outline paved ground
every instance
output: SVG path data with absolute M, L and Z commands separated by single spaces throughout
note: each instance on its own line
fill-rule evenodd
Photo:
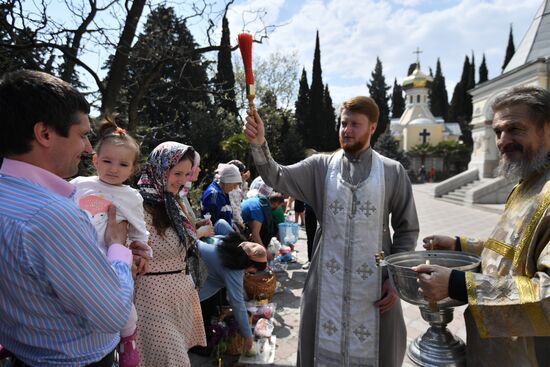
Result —
M 420 234 L 417 249 L 421 250 L 421 239 L 429 234 L 466 235 L 473 237 L 485 237 L 489 235 L 499 216 L 497 213 L 503 206 L 478 206 L 474 207 L 462 206 L 436 199 L 430 194 L 434 184 L 420 184 L 414 186 L 414 195 L 420 222 Z M 281 274 L 278 279 L 283 287 L 283 291 L 275 295 L 273 301 L 277 303 L 278 307 L 275 319 L 276 325 L 274 333 L 277 337 L 277 346 L 276 357 L 274 366 L 295 366 L 298 336 L 300 296 L 307 271 L 301 269 L 301 264 L 307 260 L 305 232 L 300 229 L 300 238 L 296 246 L 298 253 L 298 263 L 290 265 L 287 273 Z M 409 342 L 423 333 L 428 328 L 428 324 L 421 318 L 419 308 L 402 301 L 407 329 L 407 337 Z M 449 324 L 449 329 L 458 336 L 465 340 L 465 332 L 462 314 L 464 306 L 455 310 L 453 323 Z M 192 355 L 192 367 L 213 366 L 210 358 L 202 358 Z M 408 360 L 402 366 L 413 366 Z M 226 366 L 232 363 L 228 360 Z

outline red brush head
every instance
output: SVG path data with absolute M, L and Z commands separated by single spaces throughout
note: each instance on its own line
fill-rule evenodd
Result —
M 246 83 L 248 85 L 254 85 L 254 79 L 252 67 L 252 50 L 253 38 L 251 34 L 246 33 L 242 33 L 238 35 L 238 43 L 239 47 L 242 57 L 244 66 Z

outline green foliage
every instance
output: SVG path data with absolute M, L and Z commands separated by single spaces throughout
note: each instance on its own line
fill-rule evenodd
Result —
M 410 64 L 407 72 L 407 76 L 411 75 L 413 73 L 417 66 L 417 63 L 414 63 Z
M 486 63 L 485 55 L 483 54 L 482 62 L 479 68 L 479 83 L 482 83 L 488 80 L 488 69 Z
M 149 14 L 143 29 L 131 51 L 129 59 L 128 72 L 125 77 L 118 107 L 120 111 L 128 111 L 128 116 L 122 115 L 135 124 L 135 136 L 142 141 L 142 152 L 145 157 L 161 142 L 169 140 L 176 141 L 193 146 L 201 155 L 202 177 L 211 177 L 217 164 L 228 160 L 222 149 L 221 142 L 238 131 L 240 127 L 237 117 L 221 107 L 213 104 L 209 93 L 212 87 L 208 82 L 207 71 L 207 64 L 196 50 L 196 44 L 184 20 L 176 16 L 173 8 L 160 5 Z
M 395 78 L 392 93 L 391 103 L 392 107 L 391 108 L 391 112 L 392 118 L 400 118 L 405 110 L 405 100 L 403 96 L 403 90 L 401 85 L 397 84 L 397 80 Z
M 249 162 L 249 144 L 243 132 L 239 132 L 232 135 L 222 142 L 222 149 L 225 155 L 225 156 L 240 160 L 242 162 Z
M 447 94 L 445 78 L 443 75 L 439 58 L 437 59 L 436 70 L 435 75 L 433 79 L 433 82 L 430 87 L 430 110 L 434 116 L 440 116 L 445 120 L 443 121 L 448 121 L 448 111 L 449 107 L 448 102 L 448 94 Z
M 395 160 L 399 162 L 407 169 L 410 163 L 409 160 L 403 151 L 399 149 L 399 142 L 392 137 L 390 133 L 385 133 L 380 136 L 375 145 L 374 148 L 377 152 L 387 157 Z
M 419 144 L 410 148 L 407 154 L 411 156 L 422 157 L 431 156 L 435 151 L 435 147 L 428 144 Z
M 268 91 L 276 95 L 279 105 L 285 108 L 289 108 L 296 99 L 299 66 L 298 56 L 296 52 L 290 53 L 277 52 L 270 54 L 267 58 L 257 57 L 253 57 L 253 65 L 256 97 L 255 104 L 258 105 L 262 103 L 262 97 Z M 234 63 L 234 68 L 236 84 L 235 86 L 237 98 L 237 107 L 241 109 L 248 109 L 243 65 L 240 59 L 235 58 Z
M 282 121 L 281 128 L 281 133 L 279 137 L 280 154 L 278 162 L 287 165 L 296 163 L 304 158 L 304 153 L 302 141 L 300 134 L 298 132 L 296 121 L 291 111 L 287 110 L 281 114 Z
M 468 78 L 467 86 L 467 90 L 473 89 L 474 88 L 476 84 L 475 79 L 475 70 L 476 72 L 475 63 L 475 58 L 473 52 L 472 53 L 471 62 L 470 64 Z
M 311 139 L 308 142 L 308 148 L 312 148 L 322 152 L 320 145 L 324 135 L 324 125 L 323 127 L 325 109 L 324 102 L 324 85 L 322 79 L 321 59 L 320 48 L 319 33 L 317 30 L 312 72 L 312 80 L 310 90 L 310 119 L 308 123 L 308 137 L 305 139 Z
M 319 150 L 324 151 L 333 151 L 338 149 L 339 145 L 338 132 L 338 128 L 336 124 L 336 113 L 333 104 L 329 89 L 327 84 L 325 87 L 323 95 L 323 106 L 324 110 L 322 128 L 322 135 L 321 140 L 318 145 Z
M 471 150 L 463 143 L 455 141 L 443 141 L 435 146 L 431 146 L 428 144 L 420 144 L 412 147 L 407 153 L 408 156 L 413 157 L 420 157 L 424 159 L 427 157 L 441 157 L 443 160 L 443 165 L 445 168 L 445 174 L 443 178 L 449 177 L 467 169 L 467 166 L 470 158 Z
M 0 75 L 23 68 L 36 70 L 40 70 L 52 73 L 54 71 L 51 62 L 52 56 L 48 55 L 47 49 L 30 49 L 24 48 L 18 49 L 6 47 L 0 47 Z M 10 28 L 10 21 L 7 17 L 8 13 L 15 10 L 16 1 L 7 1 L 0 3 L 0 42 L 11 45 L 17 45 L 35 42 L 36 33 L 31 29 L 25 26 L 20 29 Z
M 505 56 L 502 67 L 502 72 L 504 72 L 504 70 L 515 53 L 515 48 L 513 36 L 513 32 L 512 25 L 510 25 L 510 29 L 507 47 L 506 50 Z
M 288 164 L 295 163 L 303 158 L 302 143 L 299 135 L 297 131 L 296 121 L 291 111 L 277 106 L 277 98 L 272 92 L 267 91 L 262 98 L 262 103 L 258 108 L 258 112 L 264 121 L 265 127 L 265 135 L 274 159 L 281 164 Z
M 449 121 L 457 121 L 460 125 L 462 135 L 462 139 L 467 146 L 469 147 L 473 146 L 473 142 L 471 134 L 471 127 L 469 124 L 471 120 L 473 107 L 472 104 L 472 96 L 466 92 L 470 89 L 473 88 L 471 78 L 471 65 L 468 56 L 466 56 L 464 61 L 463 70 L 460 82 L 456 84 L 453 94 L 449 111 Z
M 386 85 L 382 64 L 379 58 L 377 57 L 375 68 L 371 74 L 371 78 L 367 84 L 370 96 L 374 99 L 380 110 L 380 116 L 376 130 L 371 139 L 371 144 L 375 144 L 379 136 L 385 132 L 389 126 L 389 108 L 388 104 L 389 98 L 387 93 L 390 87 Z
M 235 77 L 232 62 L 230 38 L 230 32 L 227 18 L 224 16 L 222 20 L 222 33 L 220 45 L 221 49 L 218 53 L 217 72 L 215 79 L 216 85 L 216 92 L 215 96 L 216 102 L 220 107 L 233 114 L 238 116 L 238 110 L 236 102 L 235 87 Z
M 307 78 L 307 74 L 305 68 L 303 68 L 301 78 L 300 78 L 298 95 L 297 99 L 295 103 L 295 115 L 297 130 L 301 137 L 305 146 L 311 146 L 312 142 L 307 138 L 311 137 L 311 133 L 308 129 L 310 128 L 310 92 Z
M 458 141 L 452 141 L 442 141 L 437 145 L 435 146 L 433 151 L 434 155 L 439 156 L 446 158 L 457 157 L 465 157 L 463 156 L 469 157 L 470 151 L 467 146 Z
M 336 113 L 333 104 L 328 85 L 324 85 L 322 80 L 321 57 L 320 50 L 319 33 L 317 32 L 313 63 L 311 88 L 308 86 L 307 75 L 305 69 L 302 70 L 299 86 L 299 91 L 298 98 L 295 103 L 295 131 L 305 148 L 310 148 L 320 151 L 329 151 L 337 149 L 338 145 L 338 137 Z

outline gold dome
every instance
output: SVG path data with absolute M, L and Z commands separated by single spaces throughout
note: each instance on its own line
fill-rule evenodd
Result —
M 420 88 L 427 88 L 433 81 L 432 77 L 423 73 L 420 69 L 419 62 L 414 71 L 409 76 L 404 79 L 402 85 L 403 89 Z

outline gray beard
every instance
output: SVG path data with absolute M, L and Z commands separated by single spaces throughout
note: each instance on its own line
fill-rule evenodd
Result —
M 543 149 L 542 149 L 531 156 L 528 156 L 518 161 L 513 162 L 508 160 L 503 156 L 501 156 L 497 170 L 498 175 L 502 176 L 511 181 L 518 181 L 523 178 L 536 171 L 540 171 L 549 161 L 549 152 Z

